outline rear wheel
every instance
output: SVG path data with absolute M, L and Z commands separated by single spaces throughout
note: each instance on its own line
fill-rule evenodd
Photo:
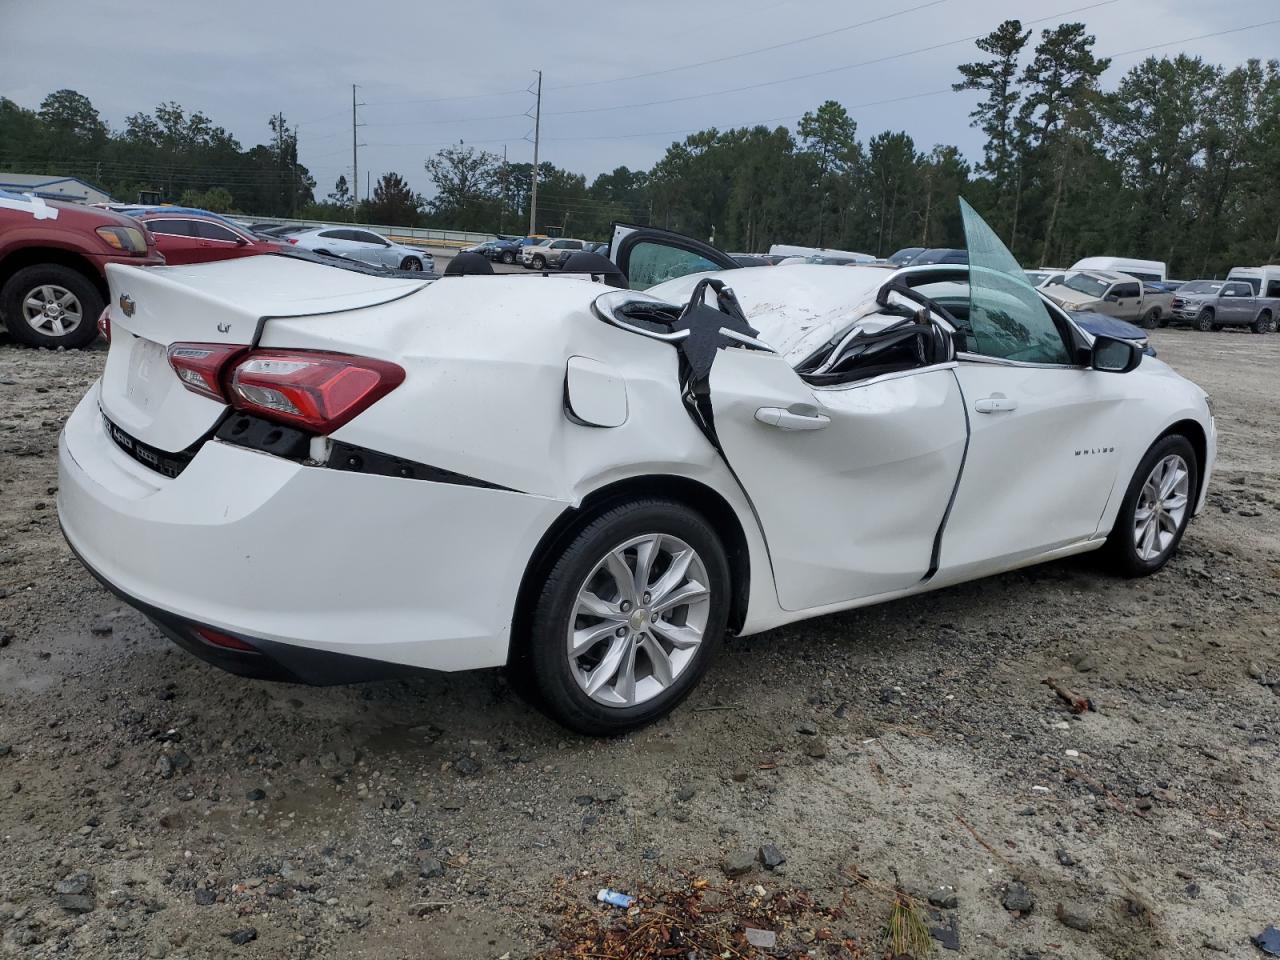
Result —
M 1198 462 L 1192 444 L 1182 435 L 1170 435 L 1160 439 L 1148 451 L 1139 464 L 1128 488 L 1106 546 L 1112 566 L 1122 575 L 1132 577 L 1149 575 L 1161 569 L 1175 553 L 1192 514 L 1198 483 Z
M 1154 307 L 1143 316 L 1141 322 L 1141 326 L 1146 329 L 1154 329 L 1161 325 L 1161 311 L 1159 307 Z
M 528 656 L 536 687 L 548 712 L 566 727 L 588 735 L 614 735 L 650 722 L 672 710 L 701 679 L 722 640 L 728 616 L 730 576 L 726 555 L 718 537 L 702 516 L 678 503 L 662 500 L 642 500 L 611 508 L 581 529 L 553 563 L 536 600 L 531 621 Z
M 1271 313 L 1264 311 L 1253 323 L 1251 328 L 1255 334 L 1265 334 L 1274 332 L 1277 323 Z
M 1208 332 L 1219 328 L 1214 319 L 1214 312 L 1210 309 L 1205 309 L 1197 316 L 1196 325 L 1199 330 L 1204 332 Z
M 30 346 L 77 348 L 89 345 L 97 336 L 96 322 L 104 307 L 103 298 L 94 284 L 78 271 L 60 264 L 38 264 L 18 270 L 5 284 L 0 292 L 0 308 L 11 336 L 16 341 Z

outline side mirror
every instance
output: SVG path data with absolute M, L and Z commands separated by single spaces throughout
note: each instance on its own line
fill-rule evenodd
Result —
M 1118 373 L 1126 373 L 1138 368 L 1143 356 L 1143 350 L 1135 343 L 1131 341 L 1100 335 L 1095 338 L 1091 352 L 1091 365 L 1093 369 L 1103 372 Z
M 1104 301 L 1110 303 L 1118 303 L 1120 299 L 1118 295 L 1113 294 L 1109 294 L 1104 297 Z
M 249 241 L 243 237 L 237 236 L 236 241 L 237 246 L 242 247 L 248 245 Z

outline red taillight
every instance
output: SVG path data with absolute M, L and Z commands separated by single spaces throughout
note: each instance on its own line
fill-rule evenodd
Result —
M 212 645 L 228 649 L 245 652 L 259 652 L 252 646 L 239 639 L 206 627 L 194 627 L 193 632 L 202 640 Z
M 346 423 L 404 381 L 404 371 L 398 365 L 385 361 L 325 352 L 263 350 L 255 351 L 236 365 L 230 380 L 231 403 L 239 409 L 250 411 L 272 420 L 298 426 L 315 433 L 326 434 Z
M 287 238 L 287 242 L 292 245 L 296 245 L 299 241 L 296 239 L 291 238 Z
M 109 307 L 105 307 L 101 313 L 97 321 L 97 328 L 99 333 L 109 345 L 111 338 L 111 327 L 109 313 Z
M 229 363 L 248 349 L 241 345 L 198 343 L 174 343 L 168 349 L 168 361 L 186 388 L 198 394 L 222 403 L 229 403 L 223 387 L 223 372 Z
M 404 369 L 393 363 L 374 359 L 319 351 L 250 350 L 246 346 L 202 343 L 175 343 L 168 348 L 168 360 L 185 387 L 193 392 L 277 422 L 298 426 L 311 432 L 326 434 L 339 428 L 404 381 Z

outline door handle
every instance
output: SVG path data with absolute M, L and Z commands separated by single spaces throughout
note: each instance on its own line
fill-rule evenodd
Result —
M 1017 409 L 1017 401 L 998 393 L 988 397 L 977 400 L 974 405 L 976 411 L 980 413 L 990 413 L 1011 411 Z
M 830 423 L 830 418 L 826 415 L 815 413 L 797 413 L 786 409 L 774 407 L 763 407 L 756 411 L 755 418 L 758 422 L 788 431 L 808 431 L 822 429 Z

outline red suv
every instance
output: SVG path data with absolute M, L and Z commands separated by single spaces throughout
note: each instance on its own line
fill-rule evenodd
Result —
M 198 263 L 278 252 L 284 248 L 283 244 L 265 239 L 235 225 L 220 217 L 186 212 L 171 212 L 160 209 L 131 215 L 144 224 L 155 237 L 158 247 L 168 264 L 175 265 Z
M 97 335 L 97 321 L 109 294 L 104 269 L 109 262 L 145 266 L 165 263 L 149 231 L 135 220 L 110 211 L 0 191 L 0 319 L 14 341 L 32 346 L 73 348 L 87 346 Z

